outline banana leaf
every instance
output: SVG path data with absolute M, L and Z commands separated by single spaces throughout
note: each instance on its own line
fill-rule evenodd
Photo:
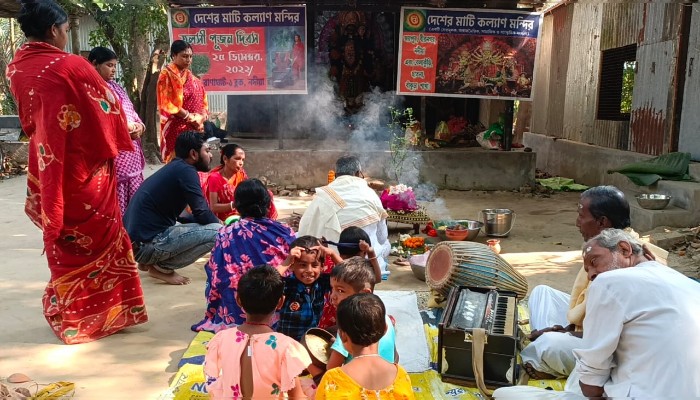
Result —
M 608 170 L 609 174 L 616 173 L 620 173 L 626 176 L 637 186 L 648 186 L 653 184 L 662 179 L 679 181 L 684 180 L 689 181 L 693 180 L 689 174 L 690 153 L 676 152 L 672 152 L 649 160 L 631 163 L 616 169 Z
M 578 184 L 571 178 L 559 177 L 553 177 L 551 178 L 537 179 L 537 182 L 546 187 L 554 190 L 563 191 L 583 191 L 588 189 L 589 187 L 584 185 Z

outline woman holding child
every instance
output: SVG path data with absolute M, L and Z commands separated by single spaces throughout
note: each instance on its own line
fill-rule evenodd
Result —
M 258 265 L 265 264 L 276 266 L 282 264 L 286 259 L 290 249 L 289 245 L 295 238 L 294 232 L 286 225 L 268 218 L 271 201 L 270 195 L 266 187 L 258 179 L 250 179 L 239 184 L 235 191 L 234 206 L 242 216 L 240 220 L 220 230 L 209 261 L 205 266 L 207 277 L 207 284 L 205 294 L 208 303 L 204 319 L 192 326 L 192 330 L 217 332 L 244 323 L 245 315 L 235 298 L 239 280 L 247 271 Z

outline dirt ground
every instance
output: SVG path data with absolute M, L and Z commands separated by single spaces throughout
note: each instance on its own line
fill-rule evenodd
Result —
M 0 267 L 0 380 L 17 371 L 26 374 L 42 385 L 55 381 L 70 381 L 76 383 L 76 395 L 86 399 L 113 398 L 154 399 L 167 388 L 177 368 L 177 364 L 194 335 L 189 327 L 203 316 L 205 275 L 203 271 L 204 258 L 181 272 L 193 279 L 189 286 L 168 286 L 146 276 L 142 280 L 150 322 L 93 343 L 69 346 L 60 343 L 50 330 L 42 314 L 41 298 L 49 273 L 42 251 L 41 234 L 23 213 L 26 177 L 20 176 L 0 182 L 0 206 L 4 211 L 0 217 L 0 249 L 3 259 Z M 539 284 L 546 284 L 568 292 L 579 267 L 581 237 L 575 225 L 578 193 L 559 193 L 547 198 L 512 192 L 466 192 L 447 191 L 438 193 L 438 199 L 428 206 L 428 212 L 443 217 L 475 219 L 479 210 L 486 208 L 511 208 L 517 215 L 511 235 L 501 240 L 502 256 L 527 277 L 530 289 Z M 390 265 L 392 273 L 389 280 L 376 287 L 382 290 L 406 290 L 427 291 L 426 284 L 414 277 L 409 268 Z M 311 198 L 276 198 L 276 205 L 282 216 L 302 211 Z M 390 230 L 393 235 L 410 231 L 410 226 L 391 223 Z M 476 240 L 483 243 L 487 238 L 481 234 Z

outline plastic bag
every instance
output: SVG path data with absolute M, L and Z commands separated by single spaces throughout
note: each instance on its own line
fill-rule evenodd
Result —
M 484 137 L 487 131 L 483 131 L 476 135 L 476 139 L 483 149 L 500 149 L 500 136 L 491 133 L 487 140 Z
M 436 140 L 447 141 L 451 140 L 452 137 L 447 124 L 445 121 L 440 121 L 437 126 L 435 132 L 435 138 Z

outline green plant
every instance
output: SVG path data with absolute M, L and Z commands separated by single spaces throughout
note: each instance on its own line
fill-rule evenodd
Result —
M 410 162 L 411 145 L 410 141 L 406 138 L 405 132 L 407 128 L 413 126 L 416 121 L 414 117 L 412 108 L 399 109 L 394 107 L 389 107 L 391 120 L 388 124 L 390 133 L 389 142 L 389 147 L 391 155 L 390 160 L 390 174 L 394 175 L 389 177 L 400 183 L 403 176 L 403 172 L 408 162 Z
M 211 65 L 210 60 L 208 56 L 203 54 L 195 54 L 193 57 L 191 69 L 192 73 L 200 77 L 207 73 L 210 69 Z

